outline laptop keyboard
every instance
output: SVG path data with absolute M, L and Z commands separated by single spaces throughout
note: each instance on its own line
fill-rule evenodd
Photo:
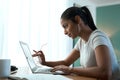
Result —
M 40 72 L 41 73 L 53 73 L 51 72 L 52 68 L 38 68 L 34 71 L 38 73 Z

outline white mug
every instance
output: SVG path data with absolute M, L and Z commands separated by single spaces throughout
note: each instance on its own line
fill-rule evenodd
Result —
M 11 71 L 10 66 L 10 59 L 0 59 L 0 78 L 4 77 L 8 77 L 10 74 L 10 69 Z

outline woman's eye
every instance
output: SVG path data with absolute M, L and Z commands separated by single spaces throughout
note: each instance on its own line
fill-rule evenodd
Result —
M 66 29 L 68 26 L 69 25 L 66 25 L 62 26 Z

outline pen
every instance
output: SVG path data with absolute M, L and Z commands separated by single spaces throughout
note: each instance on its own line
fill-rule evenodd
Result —
M 41 59 L 42 58 L 38 55 L 37 57 L 38 57 L 40 64 L 42 62 Z M 41 52 L 39 51 L 32 50 L 37 54 L 39 53 L 37 52 Z
M 36 54 L 37 54 L 42 51 L 42 48 L 46 45 L 48 44 L 46 42 L 44 45 L 43 43 L 39 51 L 33 50 Z M 38 55 L 39 62 L 42 63 L 41 57 L 39 56 Z

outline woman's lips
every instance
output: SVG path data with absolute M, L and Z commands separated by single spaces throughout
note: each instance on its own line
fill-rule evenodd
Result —
M 69 37 L 71 37 L 71 34 L 68 34 Z

